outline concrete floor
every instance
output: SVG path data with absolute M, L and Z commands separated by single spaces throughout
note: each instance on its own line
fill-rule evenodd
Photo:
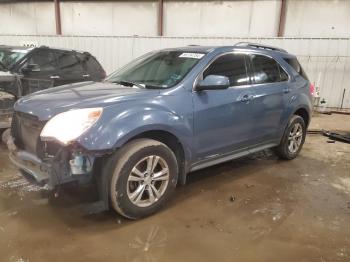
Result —
M 305 146 L 298 158 L 292 161 L 280 161 L 269 151 L 193 173 L 187 186 L 178 188 L 174 197 L 162 212 L 141 221 L 128 221 L 111 212 L 88 216 L 84 216 L 69 203 L 58 207 L 49 205 L 43 195 L 42 190 L 28 184 L 18 176 L 17 172 L 7 159 L 7 153 L 4 147 L 0 147 L 0 261 L 20 262 L 97 261 L 231 261 L 350 261 L 350 145 L 343 143 L 327 143 L 328 138 L 318 135 L 308 135 Z M 325 116 L 313 117 L 311 128 L 350 129 L 350 116 L 339 115 Z

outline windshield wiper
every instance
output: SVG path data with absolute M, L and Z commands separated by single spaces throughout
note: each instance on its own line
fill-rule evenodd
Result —
M 120 84 L 126 86 L 131 86 L 129 87 L 136 86 L 143 89 L 147 87 L 146 86 L 141 84 L 129 81 L 121 80 L 119 81 L 114 81 L 111 83 L 115 83 Z

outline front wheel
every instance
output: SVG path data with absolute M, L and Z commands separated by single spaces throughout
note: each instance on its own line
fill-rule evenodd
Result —
M 167 201 L 173 192 L 176 186 L 178 175 L 178 167 L 176 158 L 173 152 L 163 143 L 149 139 L 137 139 L 128 143 L 113 156 L 109 160 L 110 185 L 109 190 L 110 201 L 115 211 L 124 216 L 131 219 L 136 219 L 148 216 L 158 211 Z
M 283 159 L 290 160 L 295 158 L 299 153 L 302 148 L 305 141 L 306 131 L 306 126 L 303 118 L 295 114 L 290 120 L 281 141 L 279 145 L 275 149 L 277 155 Z

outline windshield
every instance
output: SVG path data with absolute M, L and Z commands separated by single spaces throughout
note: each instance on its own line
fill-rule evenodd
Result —
M 136 86 L 142 86 L 146 88 L 168 88 L 173 86 L 180 82 L 205 54 L 201 53 L 193 53 L 178 51 L 159 51 L 161 52 L 151 53 L 137 59 L 127 65 L 107 78 L 106 81 L 114 83 L 130 83 Z
M 17 49 L 19 50 L 13 49 L 0 49 L 0 62 L 1 66 L 7 69 L 9 69 L 18 61 L 28 53 L 28 50 L 23 50 Z

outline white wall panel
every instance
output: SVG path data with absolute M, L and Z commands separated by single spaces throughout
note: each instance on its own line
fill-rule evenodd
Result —
M 281 47 L 298 56 L 299 60 L 307 73 L 311 81 L 319 88 L 321 97 L 326 99 L 328 106 L 336 108 L 340 107 L 341 102 L 344 89 L 345 89 L 345 95 L 343 107 L 350 109 L 350 38 L 336 39 L 288 38 L 240 38 L 218 37 L 126 37 L 58 36 L 30 36 L 0 35 L 0 44 L 18 45 L 24 41 L 32 41 L 44 45 L 88 51 L 97 57 L 108 73 L 110 73 L 119 68 L 131 60 L 149 51 L 169 47 L 183 46 L 191 44 L 210 45 L 232 45 L 240 41 L 258 42 Z
M 62 32 L 67 35 L 152 35 L 156 35 L 157 31 L 157 11 L 155 2 L 135 1 L 127 1 L 123 2 L 118 1 L 114 2 L 61 2 Z
M 285 36 L 291 36 L 296 37 L 300 36 L 305 37 L 350 37 L 350 32 L 349 28 L 350 24 L 350 0 L 287 0 L 287 11 L 285 31 Z
M 247 37 L 273 37 L 277 35 L 280 14 L 281 0 L 228 0 L 224 1 L 204 0 L 165 0 L 164 5 L 164 32 L 166 36 L 221 36 L 230 37 L 234 36 Z M 157 36 L 157 0 L 141 1 L 96 1 L 61 1 L 62 31 L 64 35 L 98 35 L 102 36 L 119 35 Z M 286 0 L 287 4 L 286 21 L 284 35 L 292 37 L 350 37 L 350 0 Z M 55 18 L 53 1 L 26 2 L 22 1 L 17 3 L 0 3 L 0 34 L 55 34 Z
M 55 34 L 55 26 L 54 7 L 52 3 L 46 2 L 30 2 L 26 3 L 20 3 L 4 4 L 0 4 L 0 32 L 3 34 L 11 34 L 15 33 L 26 34 Z
M 277 0 L 272 0 L 250 1 L 242 0 L 240 1 L 165 1 L 164 6 L 164 33 L 168 36 L 234 36 L 275 36 L 278 29 L 278 19 L 280 2 Z

